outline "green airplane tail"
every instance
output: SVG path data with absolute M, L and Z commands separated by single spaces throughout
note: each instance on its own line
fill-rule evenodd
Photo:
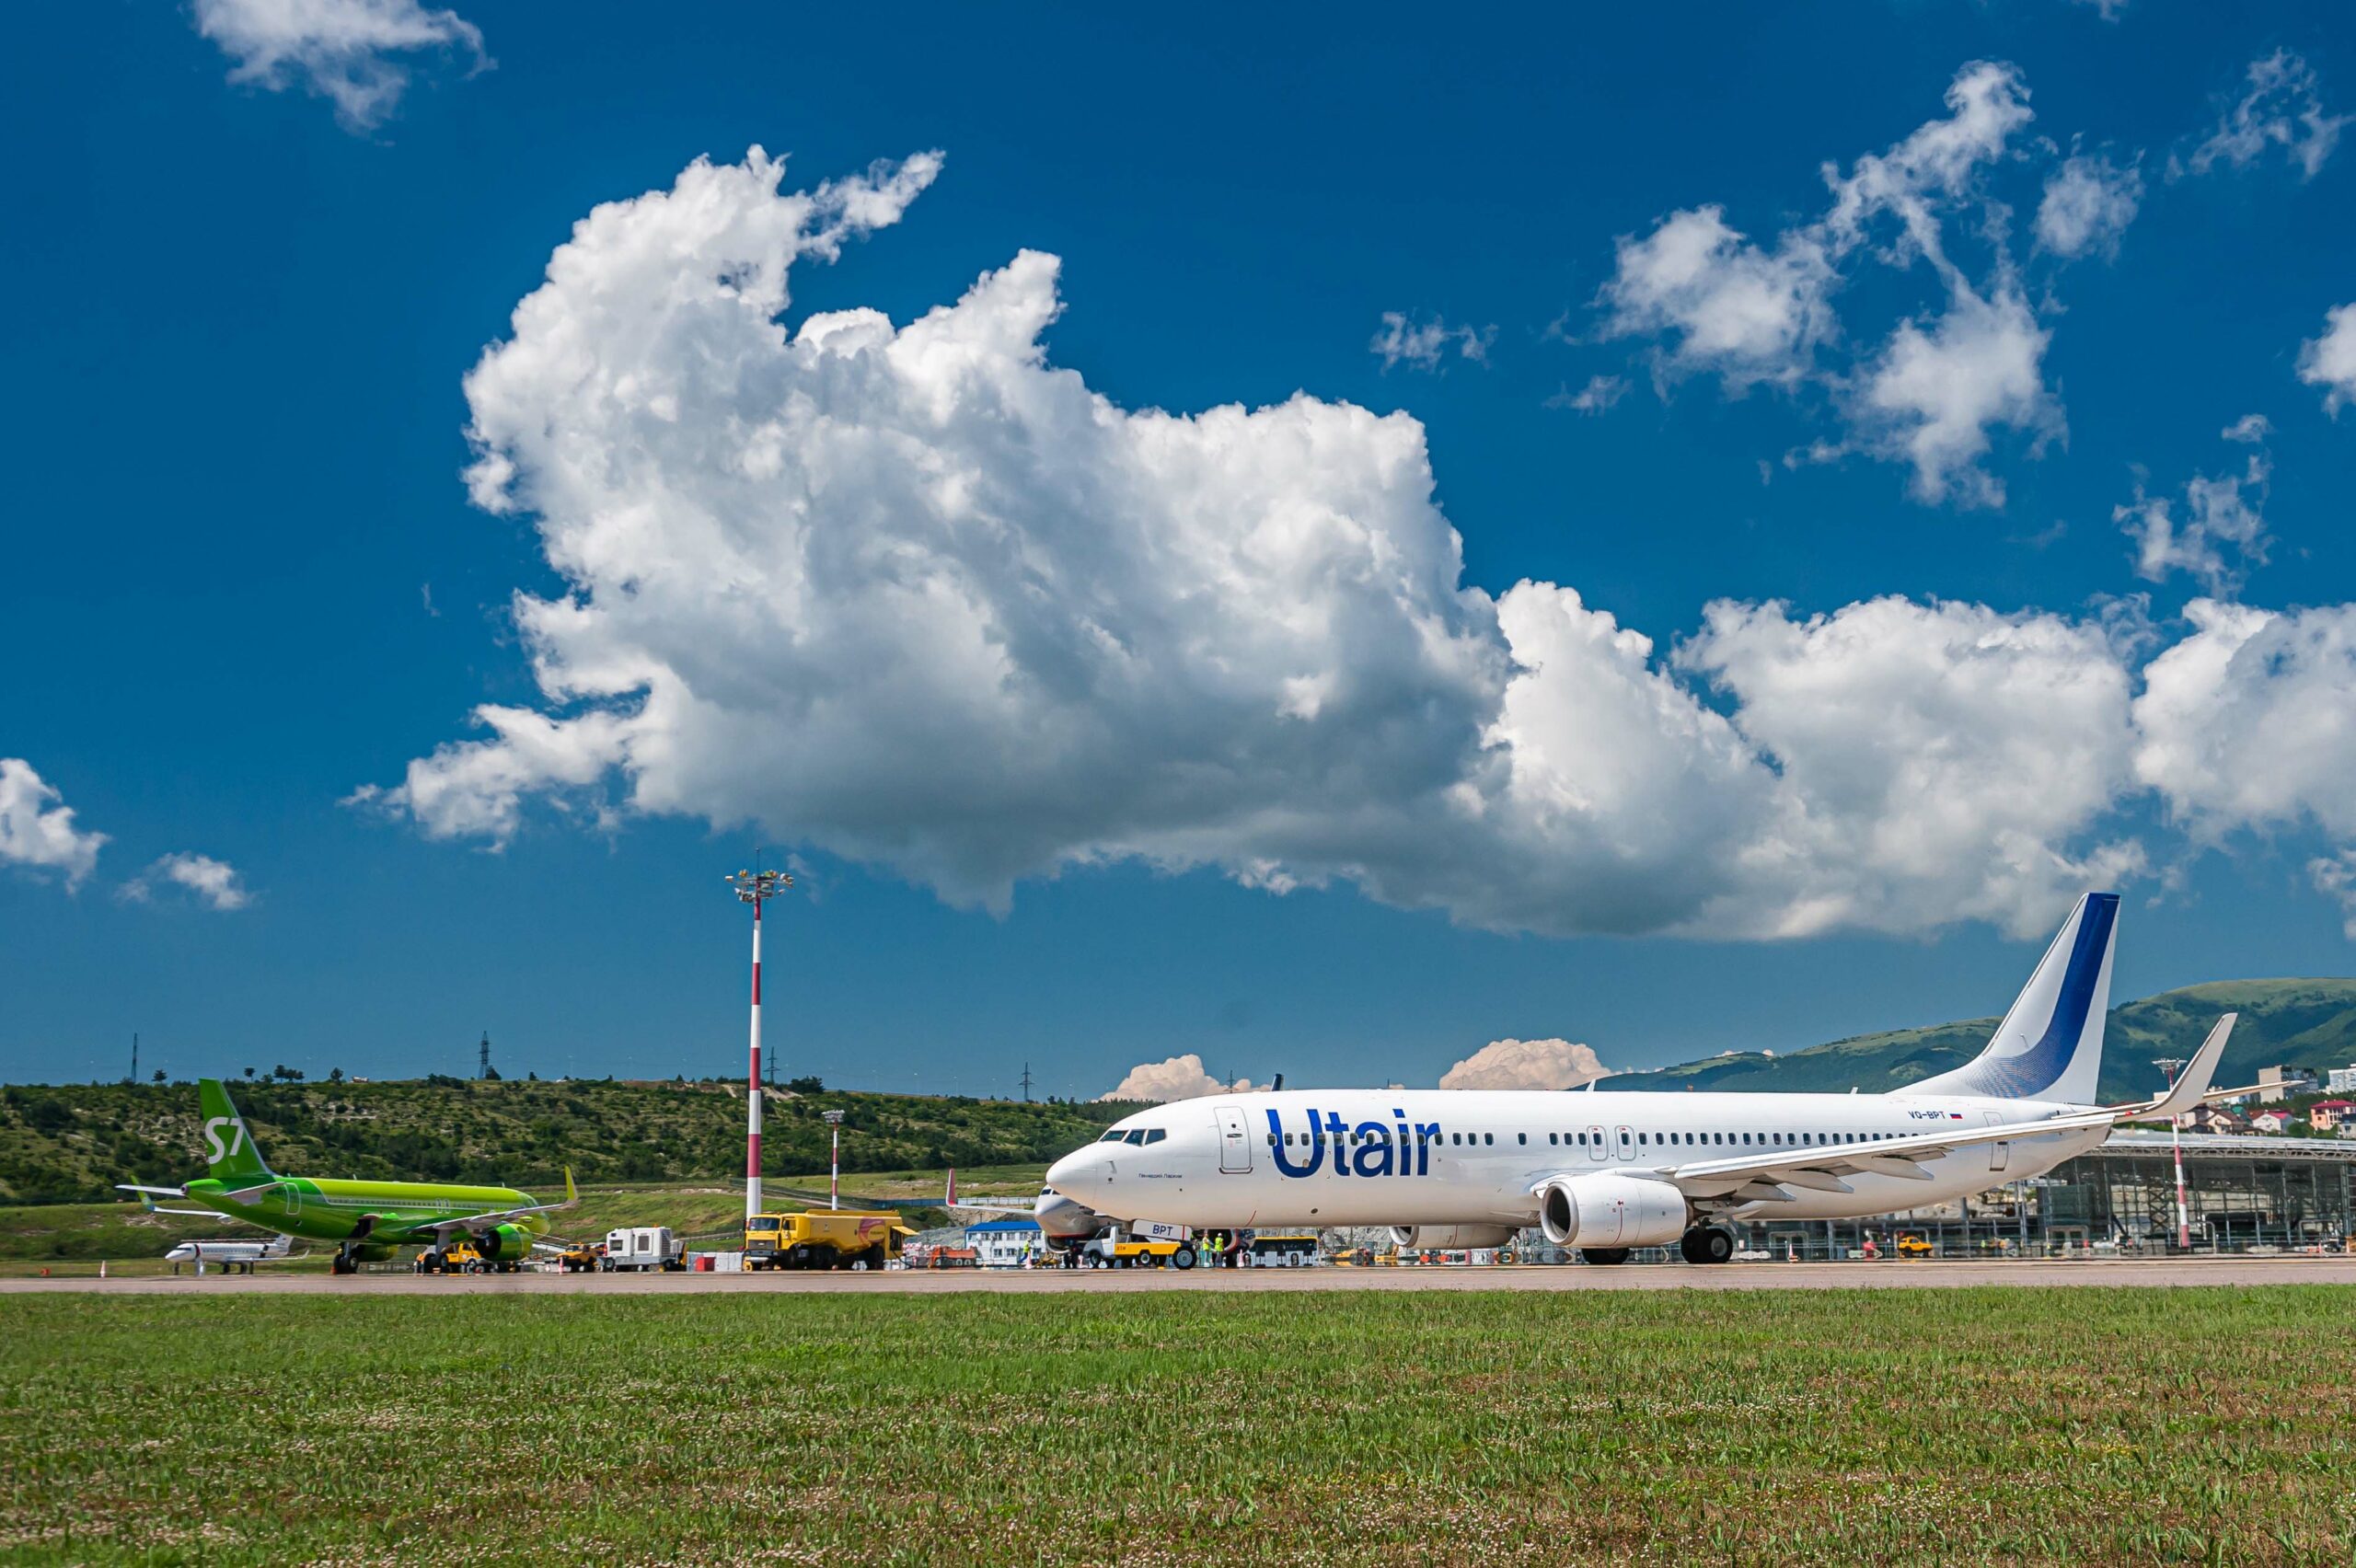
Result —
M 253 1143 L 222 1081 L 204 1078 L 199 1083 L 202 1130 L 208 1161 L 208 1175 L 218 1181 L 246 1184 L 271 1180 L 275 1177 Z

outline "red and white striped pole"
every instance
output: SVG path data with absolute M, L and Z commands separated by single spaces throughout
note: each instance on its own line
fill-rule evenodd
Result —
M 839 1210 L 839 1134 L 844 1113 L 841 1110 L 829 1110 L 820 1113 L 831 1129 L 830 1180 L 830 1210 Z
M 761 1141 L 763 1127 L 763 1105 L 761 1081 L 761 1033 L 760 948 L 762 923 L 762 902 L 754 901 L 750 1011 L 746 1188 L 746 1215 L 748 1222 L 762 1210 Z
M 741 871 L 724 879 L 731 883 L 741 902 L 752 905 L 754 919 L 752 955 L 747 1100 L 746 1222 L 762 1212 L 761 1142 L 763 1126 L 760 955 L 763 903 L 793 882 L 791 876 L 781 871 Z

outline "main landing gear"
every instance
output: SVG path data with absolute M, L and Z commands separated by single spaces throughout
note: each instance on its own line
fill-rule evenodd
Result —
M 1698 1227 L 1685 1232 L 1680 1242 L 1680 1252 L 1686 1262 L 1699 1264 L 1716 1264 L 1731 1262 L 1735 1249 L 1734 1238 L 1728 1231 L 1713 1227 Z
M 331 1262 L 331 1274 L 340 1275 L 357 1274 L 358 1262 L 355 1254 L 356 1249 L 349 1244 L 339 1249 Z
M 1630 1258 L 1632 1250 L 1627 1248 L 1580 1248 L 1580 1255 L 1583 1262 L 1591 1265 L 1613 1265 L 1625 1263 Z

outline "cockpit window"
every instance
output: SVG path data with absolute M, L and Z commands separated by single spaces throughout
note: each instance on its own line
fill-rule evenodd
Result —
M 1155 1128 L 1148 1130 L 1144 1142 L 1149 1145 L 1161 1142 L 1167 1137 L 1166 1129 Z
M 1126 1143 L 1133 1145 L 1142 1145 L 1148 1141 L 1147 1130 L 1143 1128 L 1135 1128 L 1128 1130 L 1126 1136 Z
M 1116 1129 L 1101 1136 L 1099 1142 L 1124 1142 L 1127 1136 L 1126 1130 Z

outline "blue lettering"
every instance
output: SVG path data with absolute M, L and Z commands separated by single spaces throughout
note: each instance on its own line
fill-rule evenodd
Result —
M 1274 1155 L 1279 1172 L 1287 1177 L 1305 1177 L 1314 1174 L 1322 1166 L 1323 1159 L 1323 1144 L 1317 1135 L 1318 1114 L 1313 1108 L 1308 1112 L 1311 1131 L 1305 1138 L 1313 1149 L 1305 1165 L 1295 1165 L 1287 1152 L 1288 1136 L 1283 1130 L 1277 1110 L 1270 1109 L 1266 1112 L 1270 1131 L 1275 1137 Z
M 1421 1124 L 1415 1127 L 1418 1143 L 1416 1164 L 1416 1175 L 1428 1174 L 1430 1149 L 1437 1142 L 1442 1130 L 1438 1124 Z
M 1338 1176 L 1349 1175 L 1347 1152 L 1344 1143 L 1347 1124 L 1338 1113 L 1326 1113 L 1326 1128 L 1334 1145 L 1334 1173 Z
M 1361 1140 L 1354 1159 L 1354 1173 L 1363 1178 L 1392 1175 L 1392 1160 L 1390 1129 L 1379 1122 L 1369 1121 L 1361 1124 L 1356 1130 Z

